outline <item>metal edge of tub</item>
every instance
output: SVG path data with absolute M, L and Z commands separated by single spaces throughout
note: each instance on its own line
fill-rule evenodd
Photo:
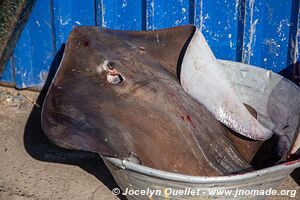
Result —
M 222 183 L 226 182 L 226 183 L 244 180 L 274 173 L 278 172 L 283 170 L 292 172 L 296 168 L 300 167 L 300 159 L 293 161 L 262 169 L 247 173 L 223 176 L 208 177 L 206 176 L 192 176 L 174 173 L 155 169 L 137 164 L 128 161 L 110 157 L 105 157 L 101 157 L 116 167 L 120 169 L 127 170 L 148 176 L 166 180 L 187 183 L 203 183 L 207 184 L 216 183 Z

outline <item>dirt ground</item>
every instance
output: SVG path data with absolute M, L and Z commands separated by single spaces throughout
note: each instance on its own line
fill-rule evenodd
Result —
M 105 166 L 100 157 L 96 154 L 84 152 L 68 150 L 60 148 L 50 143 L 41 130 L 40 118 L 42 94 L 38 99 L 36 104 L 34 104 L 39 95 L 37 92 L 21 91 L 9 88 L 0 87 L 0 190 L 0 200 L 61 200 L 69 199 L 78 200 L 107 200 L 120 199 L 112 195 L 111 190 L 117 186 L 108 170 Z M 292 176 L 288 177 L 281 185 L 279 189 L 295 189 L 300 192 L 298 182 L 300 185 L 300 173 L 297 169 Z M 284 197 L 269 198 L 272 199 L 300 199 L 300 193 L 294 198 Z

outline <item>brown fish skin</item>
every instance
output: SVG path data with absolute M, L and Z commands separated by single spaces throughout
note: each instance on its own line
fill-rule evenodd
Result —
M 189 41 L 195 30 L 195 26 L 191 25 L 181 26 L 169 29 L 165 29 L 152 31 L 130 31 L 126 32 L 122 31 L 115 31 L 107 30 L 111 35 L 116 35 L 128 43 L 132 45 L 138 45 L 142 51 L 147 53 L 150 56 L 159 61 L 162 66 L 176 76 L 176 74 L 178 78 L 180 75 L 181 60 L 186 47 L 188 45 Z M 228 137 L 233 143 L 236 149 L 238 150 L 249 164 L 263 143 L 263 141 L 258 141 L 254 140 L 244 137 L 230 129 L 226 127 L 225 128 L 228 132 Z M 253 117 L 257 118 L 257 114 L 255 110 L 250 105 L 244 104 Z
M 145 52 L 150 56 L 159 61 L 162 66 L 169 71 L 179 78 L 180 76 L 181 60 L 191 37 L 195 30 L 195 26 L 191 25 L 176 27 L 175 28 L 158 30 L 152 31 L 130 31 L 126 32 L 122 31 L 115 31 L 107 30 L 110 34 L 115 35 L 119 37 L 128 43 L 132 45 L 137 45 Z M 233 143 L 236 148 L 241 154 L 245 159 L 246 161 L 250 163 L 252 159 L 263 144 L 263 141 L 258 141 L 254 140 L 241 136 L 229 128 L 225 127 L 228 133 L 228 137 Z M 244 104 L 250 113 L 257 119 L 257 113 L 254 108 L 246 104 Z
M 128 44 L 138 46 L 140 51 L 146 52 L 147 54 L 155 59 L 166 69 L 174 74 L 179 78 L 182 59 L 186 49 L 196 29 L 195 25 L 185 25 L 176 27 L 157 30 L 149 31 L 125 31 L 111 30 L 107 29 L 106 31 L 112 35 L 116 35 L 117 36 Z
M 215 176 L 236 173 L 250 167 L 234 147 L 231 141 L 227 138 L 225 129 L 206 109 L 187 95 L 182 89 L 176 77 L 158 62 L 137 46 L 107 31 L 101 31 L 94 27 L 78 27 L 73 30 L 69 37 L 62 62 L 44 103 L 42 115 L 42 127 L 49 139 L 59 146 L 75 149 L 97 152 L 103 155 L 125 158 L 133 152 L 145 166 L 188 175 Z M 120 75 L 123 80 L 116 84 L 111 84 L 106 80 L 109 75 Z
M 160 61 L 160 64 L 179 78 L 181 64 L 180 59 L 182 59 L 182 54 L 195 30 L 195 26 L 189 25 L 188 26 L 178 27 L 172 28 L 172 31 L 167 31 L 170 29 L 165 29 L 148 32 L 141 31 L 137 32 L 126 32 L 124 35 L 124 31 L 111 31 L 111 34 L 117 35 L 133 44 L 137 44 L 143 47 L 144 51 L 147 51 L 148 54 L 154 58 Z M 245 159 L 249 164 L 253 158 L 262 145 L 264 141 L 258 141 L 254 140 L 244 137 L 230 129 L 225 127 L 228 132 L 228 136 L 233 143 L 236 148 L 241 154 Z M 244 104 L 247 109 L 251 115 L 257 118 L 257 113 L 254 108 L 246 104 Z M 146 44 L 145 41 L 149 41 Z

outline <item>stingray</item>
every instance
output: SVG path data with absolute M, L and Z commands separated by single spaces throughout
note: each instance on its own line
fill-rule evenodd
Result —
M 54 143 L 61 147 L 95 152 L 104 156 L 108 156 L 131 160 L 140 164 L 157 169 L 172 172 L 189 175 L 214 176 L 238 173 L 246 171 L 251 167 L 236 148 L 228 136 L 227 130 L 211 113 L 206 107 L 189 96 L 182 88 L 176 75 L 186 48 L 195 30 L 195 26 L 184 26 L 175 28 L 146 32 L 127 32 L 102 29 L 95 27 L 76 27 L 71 33 L 67 41 L 62 61 L 49 90 L 44 103 L 42 113 L 42 127 L 47 137 Z

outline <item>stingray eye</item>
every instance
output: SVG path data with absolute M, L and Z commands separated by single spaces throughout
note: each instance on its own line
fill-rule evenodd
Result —
M 117 84 L 121 83 L 124 79 L 123 78 L 119 73 L 108 73 L 107 76 L 107 80 L 109 83 L 114 85 Z
M 108 69 L 113 70 L 115 67 L 115 63 L 113 62 L 108 62 L 107 65 Z

